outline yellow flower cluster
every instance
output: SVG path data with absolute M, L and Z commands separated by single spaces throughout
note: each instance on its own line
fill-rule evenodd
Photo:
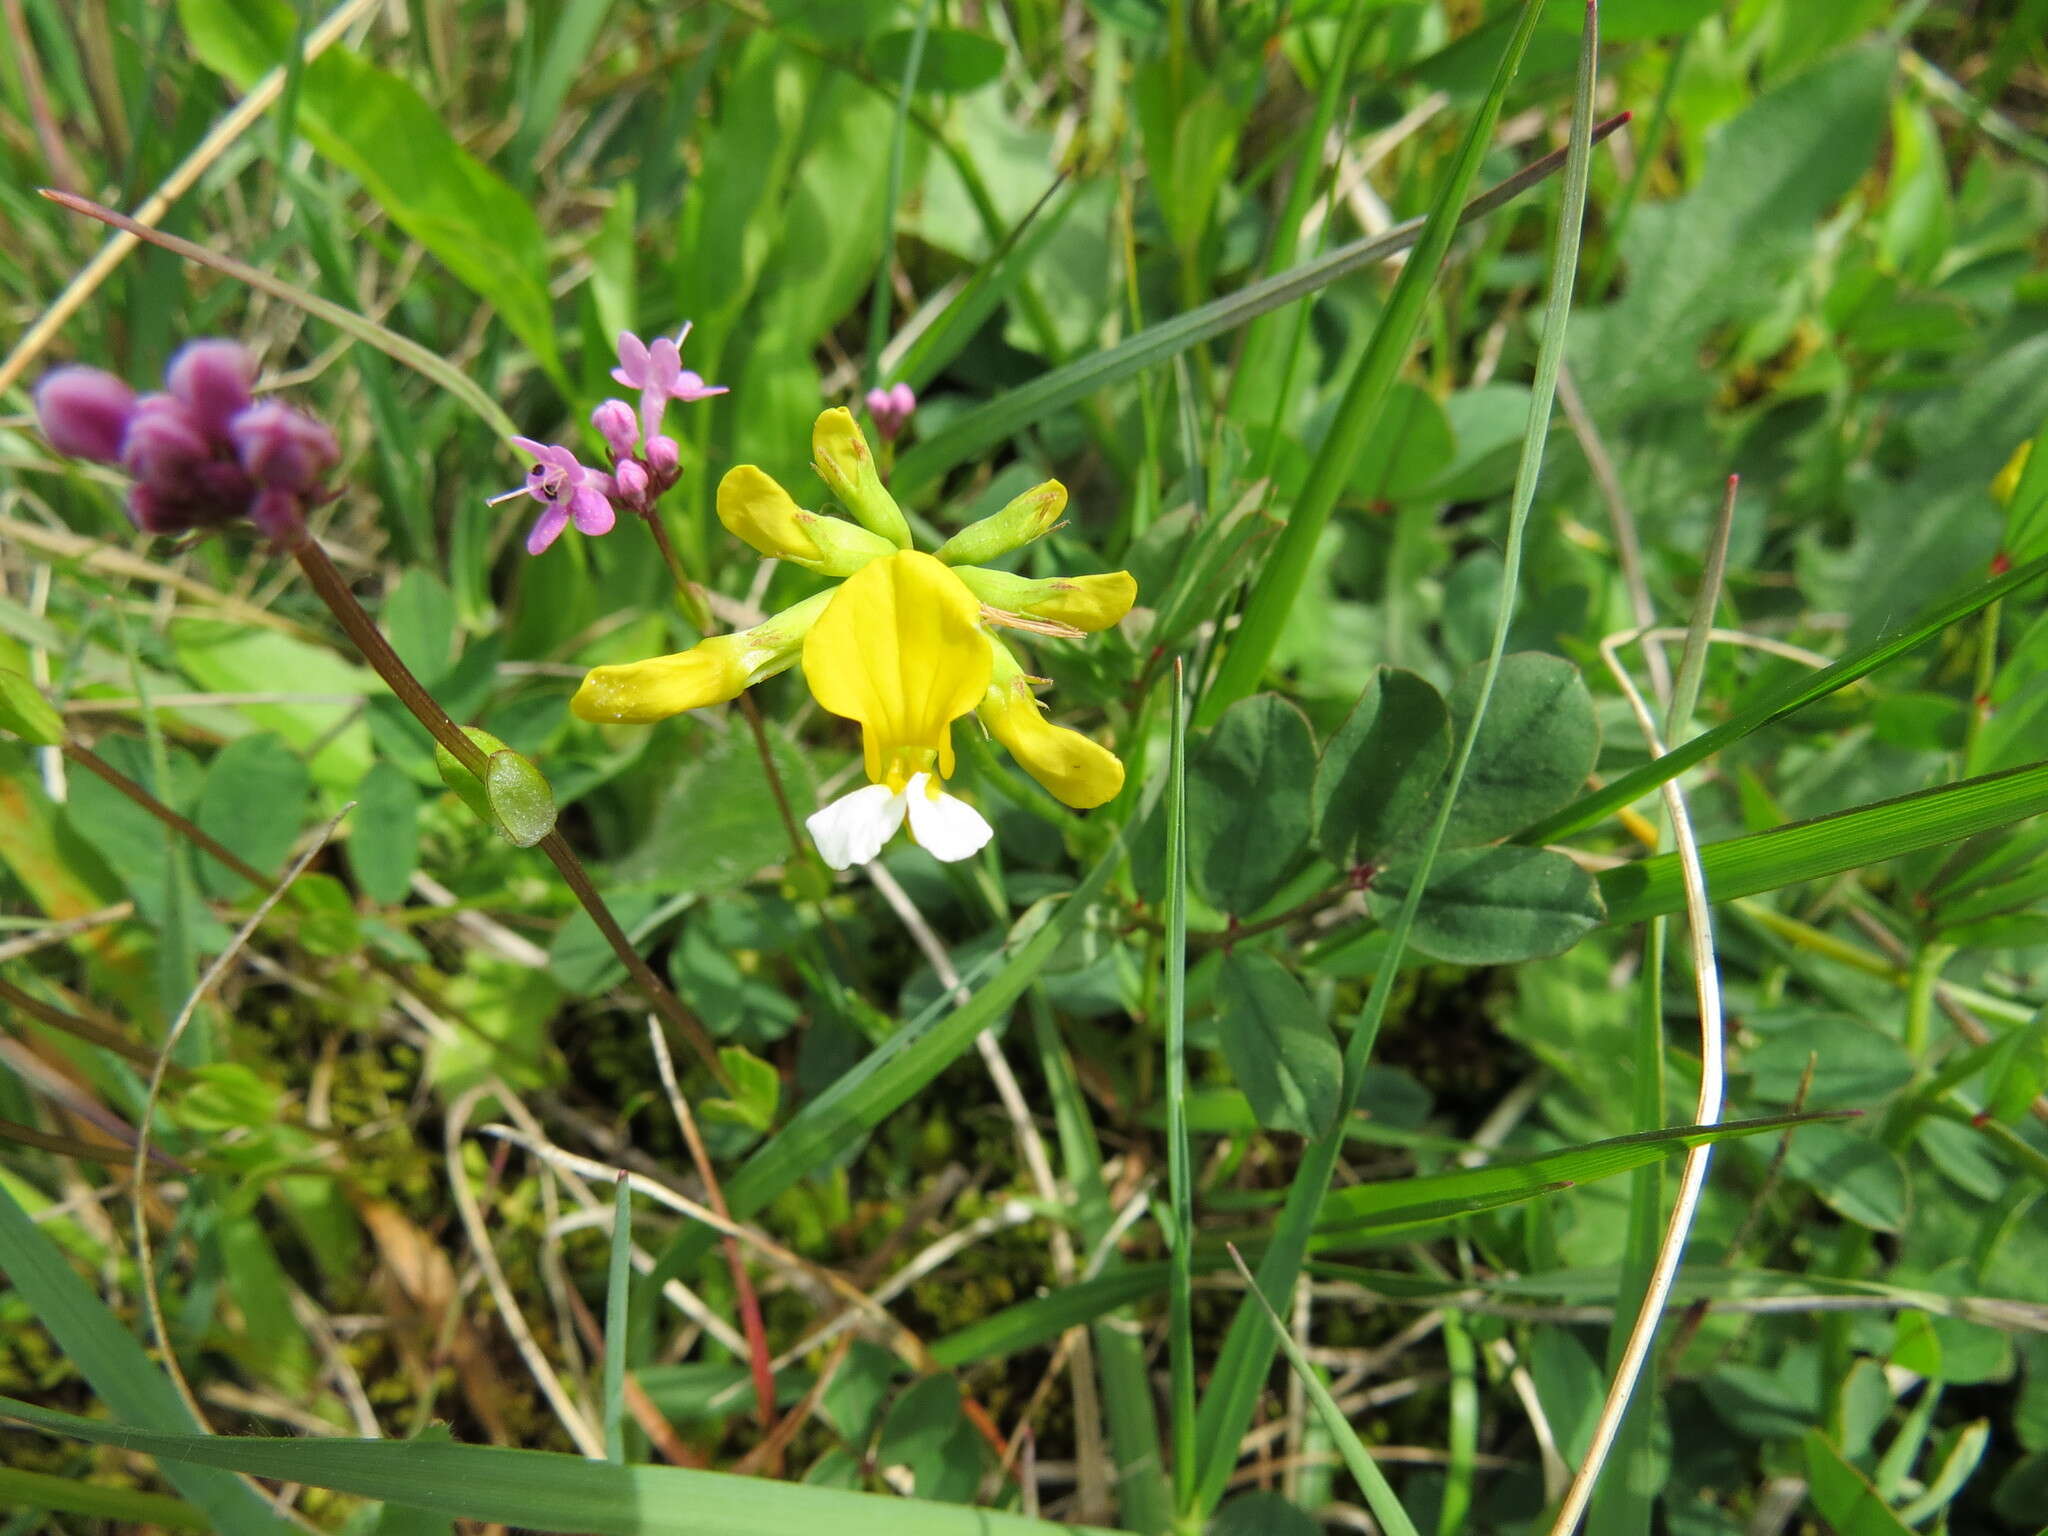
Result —
M 914 839 L 942 860 L 969 857 L 992 833 L 978 812 L 942 788 L 954 769 L 951 725 L 970 711 L 1050 793 L 1074 808 L 1098 807 L 1121 791 L 1125 773 L 1119 758 L 1088 737 L 1047 721 L 1028 676 L 995 631 L 1005 626 L 1062 638 L 1109 628 L 1129 612 L 1137 590 L 1128 572 L 1033 580 L 983 565 L 1051 530 L 1066 506 L 1066 490 L 1050 480 L 950 538 L 932 555 L 914 549 L 907 520 L 879 478 L 870 449 L 849 411 L 834 408 L 819 415 L 813 433 L 813 465 L 854 522 L 805 510 L 772 478 L 752 464 L 730 470 L 717 490 L 720 523 L 753 549 L 840 582 L 750 629 L 705 640 L 681 653 L 591 670 L 571 703 L 586 721 L 645 723 L 728 700 L 800 660 L 809 687 L 823 709 L 861 724 L 867 785 L 817 812 L 807 822 L 826 862 L 839 869 L 870 860 L 906 820 Z

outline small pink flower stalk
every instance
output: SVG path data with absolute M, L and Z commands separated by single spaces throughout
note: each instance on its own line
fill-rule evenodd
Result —
M 510 441 L 534 461 L 523 486 L 493 498 L 494 502 L 524 493 L 544 508 L 525 544 L 530 555 L 544 553 L 570 524 L 591 537 L 611 531 L 621 510 L 649 517 L 657 501 L 679 478 L 680 449 L 674 440 L 659 431 L 668 402 L 692 403 L 727 392 L 725 386 L 708 385 L 698 374 L 682 367 L 680 349 L 691 328 L 687 323 L 675 338 L 659 337 L 649 344 L 628 331 L 617 337 L 618 364 L 611 377 L 640 394 L 638 411 L 627 400 L 607 399 L 592 412 L 592 423 L 606 444 L 610 467 L 604 471 L 581 463 L 570 448 L 515 436 Z
M 139 530 L 160 535 L 209 530 L 246 518 L 282 548 L 301 536 L 305 510 L 332 498 L 325 479 L 340 459 L 333 432 L 312 416 L 276 401 L 252 398 L 256 362 L 237 341 L 204 338 L 186 344 L 166 369 L 166 391 L 138 396 L 124 381 L 102 369 L 81 365 L 64 366 L 43 377 L 33 394 L 38 421 L 51 446 L 62 455 L 122 467 L 133 479 L 125 508 Z
M 866 395 L 865 404 L 879 434 L 885 442 L 893 443 L 906 425 L 917 404 L 915 393 L 907 383 L 899 382 L 889 388 L 872 388 Z

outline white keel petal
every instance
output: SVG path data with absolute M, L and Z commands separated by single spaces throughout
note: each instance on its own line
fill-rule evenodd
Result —
M 903 823 L 906 813 L 906 795 L 890 791 L 885 785 L 868 785 L 839 798 L 807 818 L 806 824 L 826 864 L 837 871 L 870 862 Z
M 973 856 L 991 840 L 994 828 L 966 801 L 943 792 L 934 798 L 927 791 L 927 775 L 914 775 L 904 791 L 913 840 L 942 862 L 956 862 Z

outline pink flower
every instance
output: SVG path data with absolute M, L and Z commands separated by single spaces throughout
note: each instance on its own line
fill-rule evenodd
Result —
M 667 401 L 692 402 L 726 392 L 726 387 L 707 385 L 700 375 L 681 366 L 680 350 L 692 327 L 687 323 L 673 340 L 663 337 L 647 344 L 631 332 L 621 332 L 617 340 L 619 363 L 611 375 L 619 384 L 641 391 L 641 418 L 643 435 L 650 440 L 657 435 Z
M 225 338 L 204 338 L 187 343 L 174 356 L 166 369 L 166 386 L 170 394 L 184 405 L 208 436 L 217 439 L 226 433 L 230 421 L 253 403 L 251 389 L 256 373 L 254 357 L 239 343 Z
M 529 533 L 526 548 L 534 556 L 546 551 L 572 519 L 580 532 L 594 537 L 611 531 L 617 518 L 610 498 L 614 487 L 608 475 L 583 467 L 568 448 L 513 436 L 512 443 L 535 460 L 522 490 L 546 508 Z
M 74 364 L 53 370 L 38 383 L 34 392 L 34 406 L 41 428 L 53 449 L 61 455 L 109 464 L 119 461 L 122 441 L 135 408 L 136 394 L 125 382 L 105 370 Z
M 885 441 L 893 441 L 901 431 L 916 407 L 916 395 L 907 383 L 900 382 L 889 388 L 874 388 L 868 392 L 865 403 L 879 433 Z

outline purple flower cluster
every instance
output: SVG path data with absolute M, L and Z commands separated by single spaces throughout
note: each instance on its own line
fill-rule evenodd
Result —
M 686 324 L 679 335 L 647 343 L 631 333 L 621 333 L 617 341 L 619 363 L 611 377 L 641 394 L 638 412 L 627 400 L 609 399 L 597 406 L 590 419 L 609 450 L 609 471 L 584 466 L 569 447 L 514 436 L 510 441 L 534 460 L 524 485 L 506 495 L 526 494 L 544 506 L 527 539 L 528 553 L 538 555 L 548 548 L 571 522 L 586 536 L 610 532 L 620 509 L 645 516 L 679 477 L 679 445 L 659 430 L 669 401 L 693 402 L 726 392 L 726 387 L 707 385 L 700 375 L 681 366 L 680 348 L 691 328 Z
M 885 441 L 893 442 L 907 423 L 916 406 L 916 397 L 910 385 L 899 382 L 889 388 L 875 387 L 868 392 L 865 403 L 879 434 Z
M 174 356 L 166 372 L 166 391 L 139 396 L 122 380 L 102 369 L 77 365 L 60 368 L 45 376 L 33 393 L 37 418 L 52 447 L 67 456 L 121 466 L 134 480 L 126 505 L 130 518 L 141 531 L 158 535 L 214 528 L 244 517 L 281 545 L 301 531 L 305 509 L 331 497 L 324 479 L 340 458 L 335 438 L 324 424 L 276 401 L 255 402 L 251 390 L 256 371 L 254 359 L 240 344 L 220 338 L 191 341 Z

